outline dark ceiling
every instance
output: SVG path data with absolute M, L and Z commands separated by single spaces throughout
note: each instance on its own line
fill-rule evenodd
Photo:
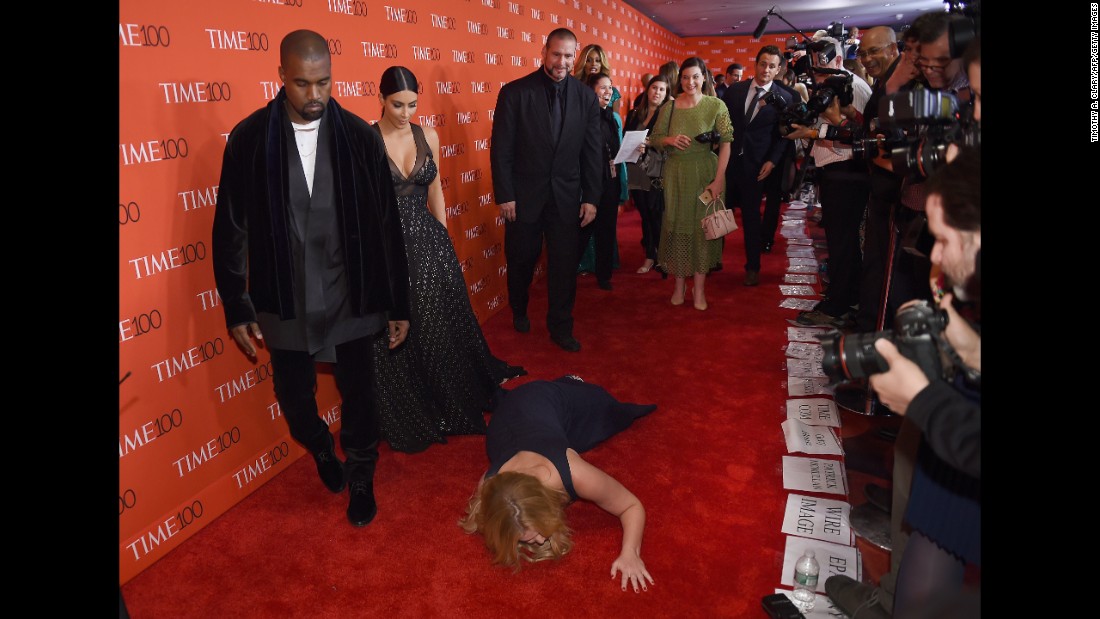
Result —
M 795 27 L 790 26 L 777 16 L 770 17 L 766 32 L 791 32 L 798 28 L 808 35 L 819 29 L 827 28 L 831 22 L 841 22 L 847 27 L 854 25 L 863 28 L 880 25 L 888 25 L 899 31 L 924 11 L 946 10 L 947 4 L 941 0 L 905 0 L 899 1 L 877 0 L 791 0 L 778 4 L 771 0 L 620 0 L 651 18 L 657 23 L 679 36 L 752 35 L 762 17 L 772 8 Z

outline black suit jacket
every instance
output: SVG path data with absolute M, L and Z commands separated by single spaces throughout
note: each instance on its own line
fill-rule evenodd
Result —
M 782 105 L 761 105 L 755 117 L 750 123 L 745 113 L 745 106 L 750 88 L 754 88 L 756 84 L 755 80 L 744 80 L 728 87 L 723 100 L 728 108 L 733 129 L 733 141 L 731 145 L 731 154 L 736 155 L 743 152 L 745 163 L 750 166 L 758 167 L 767 161 L 777 164 L 781 157 L 787 142 L 779 133 L 779 113 L 782 108 L 790 104 L 791 98 L 784 90 L 773 83 L 769 90 L 783 101 Z
M 541 67 L 532 73 L 504 85 L 499 91 L 492 128 L 491 166 L 495 201 L 498 205 L 515 200 L 517 221 L 532 223 L 538 220 L 542 209 L 552 198 L 562 218 L 568 221 L 578 221 L 580 203 L 598 204 L 602 188 L 603 146 L 598 102 L 593 90 L 572 76 L 566 76 L 565 111 L 560 139 L 556 147 L 551 141 L 545 79 Z

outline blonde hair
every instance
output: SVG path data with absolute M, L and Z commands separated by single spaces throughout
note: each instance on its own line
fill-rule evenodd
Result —
M 574 76 L 582 81 L 585 79 L 586 67 L 589 55 L 593 52 L 595 52 L 600 63 L 600 72 L 609 77 L 611 76 L 611 68 L 609 64 L 608 56 L 604 49 L 600 46 L 595 44 L 590 44 L 584 48 L 579 56 L 580 62 L 575 67 L 574 72 Z
M 512 567 L 517 572 L 521 567 L 520 559 L 530 562 L 561 558 L 572 549 L 571 531 L 565 522 L 564 508 L 569 498 L 563 493 L 547 487 L 533 476 L 515 472 L 502 472 L 482 482 L 469 501 L 466 516 L 458 521 L 458 525 L 469 534 L 480 532 L 491 555 L 491 563 Z M 541 545 L 519 541 L 528 529 L 539 532 L 547 540 Z

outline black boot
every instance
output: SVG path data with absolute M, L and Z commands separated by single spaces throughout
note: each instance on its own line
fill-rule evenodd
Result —
M 344 449 L 347 456 L 347 475 L 350 488 L 350 498 L 346 516 L 353 526 L 360 527 L 367 525 L 373 520 L 377 512 L 377 506 L 374 495 L 373 486 L 373 481 L 378 454 L 378 441 L 365 448 L 359 449 Z
M 332 435 L 326 433 L 327 444 L 321 449 L 312 453 L 320 477 L 324 484 L 331 492 L 336 493 L 342 492 L 346 485 L 344 466 L 335 454 L 334 441 Z

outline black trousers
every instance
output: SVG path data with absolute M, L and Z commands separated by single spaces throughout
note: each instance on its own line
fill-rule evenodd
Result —
M 609 283 L 612 275 L 614 252 L 617 241 L 616 234 L 620 186 L 618 178 L 607 178 L 605 182 L 604 191 L 598 204 L 596 217 L 590 224 L 579 229 L 579 235 L 577 261 L 579 262 L 591 238 L 595 235 L 594 262 L 594 271 L 598 281 Z
M 873 164 L 870 168 L 870 187 L 864 235 L 862 270 L 860 282 L 860 305 L 856 321 L 858 330 L 862 332 L 878 331 L 884 327 L 878 323 L 878 316 L 881 305 L 886 274 L 892 263 L 889 248 L 893 233 L 890 223 L 891 212 L 899 205 L 902 180 L 900 176 Z M 887 315 L 885 323 L 889 324 L 893 318 Z
M 577 265 L 579 261 L 578 247 L 580 203 L 576 203 L 576 218 L 567 221 L 562 218 L 556 205 L 551 202 L 544 205 L 538 220 L 531 222 L 505 221 L 505 252 L 507 263 L 507 280 L 510 306 L 514 316 L 527 316 L 529 300 L 529 289 L 533 279 L 535 267 L 542 251 L 544 240 L 547 248 L 547 267 L 548 305 L 546 324 L 551 335 L 571 336 L 573 328 L 572 310 L 575 302 Z
M 760 257 L 762 249 L 761 206 L 764 183 L 757 180 L 761 166 L 753 164 L 742 155 L 733 155 L 727 167 L 727 196 L 731 196 L 742 209 L 742 230 L 745 246 L 746 262 L 744 267 L 746 271 L 760 271 Z
M 636 190 L 630 191 L 634 204 L 640 215 L 642 232 L 641 241 L 645 258 L 656 261 L 664 208 L 664 195 L 661 189 L 654 187 L 648 191 Z
M 848 160 L 826 165 L 818 169 L 822 215 L 822 225 L 825 231 L 828 254 L 828 271 L 830 282 L 824 299 L 815 308 L 832 316 L 841 316 L 860 301 L 860 279 L 862 271 L 862 260 L 859 235 L 859 230 L 869 193 L 868 173 L 864 162 Z
M 788 144 L 784 149 L 783 155 L 768 177 L 764 179 L 763 188 L 765 196 L 765 204 L 761 226 L 761 242 L 774 242 L 778 228 L 781 202 L 784 192 L 784 177 L 790 174 L 789 168 L 792 164 L 794 156 L 794 143 L 788 140 Z
M 376 451 L 380 430 L 377 412 L 372 394 L 370 377 L 373 371 L 372 342 L 375 337 L 386 337 L 384 329 L 381 334 L 361 338 L 336 346 L 335 380 L 342 399 L 340 443 L 351 464 L 355 454 Z M 274 391 L 293 438 L 311 452 L 315 453 L 328 447 L 328 425 L 319 417 L 315 395 L 316 385 L 316 364 L 308 352 L 277 349 L 270 349 Z

